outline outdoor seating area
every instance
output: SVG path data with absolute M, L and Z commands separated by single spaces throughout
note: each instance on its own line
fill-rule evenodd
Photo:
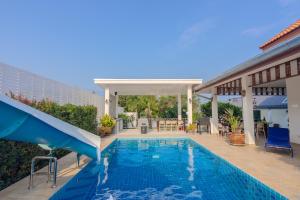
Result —
M 180 120 L 176 119 L 172 118 L 174 119 L 158 119 L 157 122 L 157 130 L 158 132 L 163 131 L 184 131 L 185 129 L 185 122 L 184 120 Z
M 254 127 L 255 133 L 255 138 L 256 144 L 260 144 L 262 139 L 264 142 L 265 151 L 278 150 L 284 151 L 289 152 L 292 158 L 294 155 L 293 149 L 291 144 L 290 139 L 289 129 L 285 128 L 280 128 L 277 124 L 273 124 L 273 127 L 267 126 L 269 125 L 264 122 L 256 122 Z M 229 138 L 231 134 L 231 130 L 229 125 L 224 125 L 226 124 L 219 123 L 218 126 L 219 136 L 220 136 L 224 137 L 226 141 L 230 139 Z

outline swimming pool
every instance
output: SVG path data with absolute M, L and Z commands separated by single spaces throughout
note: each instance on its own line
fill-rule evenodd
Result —
M 239 169 L 209 151 L 195 142 L 189 139 L 118 139 L 108 146 L 102 153 L 101 165 L 97 165 L 95 161 L 91 162 L 83 169 L 63 187 L 50 198 L 51 200 L 100 199 L 107 199 L 111 200 L 116 199 L 124 200 L 131 199 L 171 199 L 203 199 L 207 200 L 214 199 L 228 199 L 232 200 L 237 199 L 270 199 L 274 200 L 286 198 Z

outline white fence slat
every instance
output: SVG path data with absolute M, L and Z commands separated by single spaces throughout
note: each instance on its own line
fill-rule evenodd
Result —
M 38 101 L 45 99 L 48 99 L 57 103 L 61 105 L 69 103 L 76 105 L 93 105 L 97 107 L 98 113 L 98 117 L 102 115 L 103 111 L 103 98 L 97 94 L 91 91 L 85 90 L 77 87 L 71 86 L 31 73 L 8 65 L 0 63 L 0 93 L 4 94 L 8 94 L 11 92 L 16 95 L 21 95 L 29 99 L 34 99 Z

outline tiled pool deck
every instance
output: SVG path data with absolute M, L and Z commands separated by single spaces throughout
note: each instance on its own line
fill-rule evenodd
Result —
M 286 154 L 265 152 L 262 140 L 256 147 L 255 145 L 239 147 L 228 145 L 223 138 L 215 135 L 203 134 L 202 135 L 196 134 L 174 133 L 158 133 L 154 132 L 142 135 L 136 131 L 130 130 L 117 135 L 106 137 L 102 139 L 102 149 L 109 145 L 115 138 L 144 138 L 163 137 L 167 138 L 174 137 L 189 137 L 214 153 L 227 160 L 244 171 L 260 180 L 262 182 L 291 199 L 300 199 L 300 145 L 295 145 L 295 157 L 293 158 Z M 0 199 L 14 200 L 35 199 L 47 199 L 55 192 L 66 182 L 74 176 L 80 169 L 76 167 L 76 163 L 75 154 L 72 153 L 59 160 L 58 188 L 51 189 L 51 184 L 46 183 L 46 177 L 36 177 L 34 187 L 30 192 L 27 188 L 28 184 L 28 177 L 1 191 L 0 192 Z M 81 168 L 88 162 L 88 158 L 82 159 Z

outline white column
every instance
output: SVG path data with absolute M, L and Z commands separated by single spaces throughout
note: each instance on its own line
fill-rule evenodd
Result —
M 246 142 L 248 144 L 255 144 L 254 124 L 253 108 L 253 104 L 252 87 L 248 87 L 248 76 L 246 75 L 244 76 L 243 76 L 241 81 L 242 87 L 244 94 L 242 94 L 242 104 L 243 104 L 242 108 L 243 118 L 244 130 Z
M 211 128 L 211 133 L 218 133 L 219 129 L 218 131 L 218 97 L 215 89 L 213 89 L 212 92 L 212 96 L 211 107 L 212 111 Z
M 295 143 L 300 144 L 300 131 L 299 133 L 300 127 L 300 101 L 299 88 L 298 88 L 300 84 L 300 76 L 296 76 L 291 78 L 286 79 L 286 86 L 288 102 L 288 127 L 289 129 L 291 142 Z
M 115 98 L 115 118 L 118 118 L 118 103 L 119 97 L 116 93 Z
M 104 102 L 105 106 L 104 107 L 104 114 L 106 114 L 110 115 L 110 93 L 109 88 L 105 88 L 105 93 L 104 98 L 105 96 Z
M 187 112 L 188 120 L 188 124 L 192 124 L 193 123 L 192 116 L 192 86 L 188 86 L 187 91 L 187 108 L 188 114 Z
M 178 120 L 182 120 L 182 107 L 181 98 L 181 94 L 178 94 L 177 97 L 178 111 Z

